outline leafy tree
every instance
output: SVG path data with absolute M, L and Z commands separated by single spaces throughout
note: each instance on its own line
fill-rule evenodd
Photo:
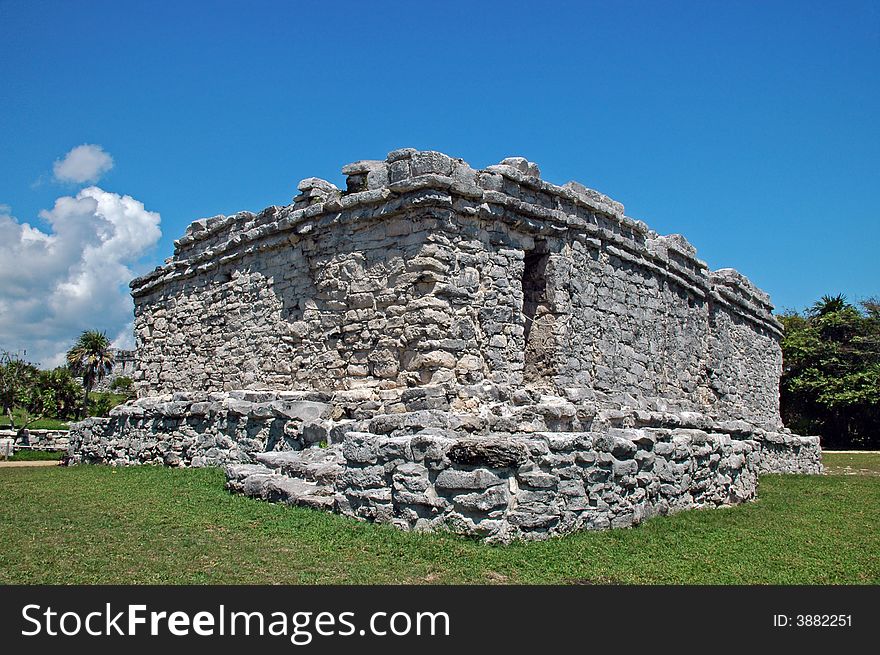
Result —
M 841 311 L 850 306 L 843 294 L 839 294 L 836 296 L 823 295 L 822 298 L 814 303 L 808 312 L 812 316 L 816 316 L 820 317 L 829 314 Z
M 17 407 L 23 407 L 27 404 L 32 386 L 39 373 L 37 367 L 24 360 L 16 354 L 5 351 L 0 351 L 0 402 L 4 414 L 8 416 L 11 429 L 16 429 L 13 409 Z M 26 425 L 31 422 L 26 420 Z
M 80 419 L 88 413 L 88 401 L 90 392 L 98 382 L 111 372 L 114 361 L 114 355 L 105 333 L 91 330 L 82 332 L 75 345 L 67 352 L 67 361 L 71 371 L 74 375 L 81 376 L 83 381 L 84 395 L 81 408 Z
M 38 372 L 28 397 L 27 409 L 32 412 L 39 413 L 45 416 L 61 419 L 73 417 L 77 410 L 77 401 L 83 389 L 74 379 L 69 368 L 59 367 L 52 370 Z
M 880 448 L 880 303 L 874 299 L 863 301 L 856 306 L 848 302 L 844 296 L 824 296 L 804 313 L 792 312 L 779 316 L 786 329 L 782 344 L 784 364 L 780 390 L 783 420 L 796 432 L 820 434 L 825 448 Z
M 113 392 L 125 395 L 130 397 L 133 396 L 133 382 L 132 378 L 125 376 L 119 376 L 112 381 L 110 385 L 110 390 Z

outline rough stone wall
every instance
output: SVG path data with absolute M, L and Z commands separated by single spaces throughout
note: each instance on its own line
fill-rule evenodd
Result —
M 413 529 L 442 528 L 498 541 L 636 524 L 644 518 L 681 509 L 739 503 L 754 497 L 758 472 L 821 473 L 819 438 L 794 436 L 780 424 L 778 398 L 781 327 L 772 315 L 769 298 L 735 270 L 710 271 L 683 237 L 658 235 L 625 214 L 622 205 L 575 182 L 559 187 L 541 180 L 535 164 L 516 157 L 479 171 L 440 153 L 402 149 L 382 161 L 363 161 L 345 166 L 346 190 L 314 178 L 303 180 L 291 206 L 196 221 L 179 241 L 166 265 L 132 282 L 138 348 L 134 379 L 140 398 L 72 428 L 70 451 L 72 462 L 228 467 L 229 488 L 259 498 L 321 508 Z
M 782 371 L 782 353 L 778 342 L 779 334 L 761 326 L 756 326 L 726 305 L 713 302 L 710 311 L 710 339 L 709 358 L 707 368 L 709 385 L 713 396 L 710 401 L 716 415 L 729 418 L 739 418 L 753 422 L 772 431 L 782 424 L 779 411 L 779 381 Z
M 141 397 L 181 390 L 386 388 L 486 380 L 514 389 L 527 382 L 557 390 L 578 386 L 648 398 L 692 410 L 714 410 L 720 418 L 760 419 L 769 429 L 778 426 L 779 329 L 766 296 L 733 271 L 710 272 L 682 236 L 661 237 L 623 214 L 622 205 L 572 182 L 560 188 L 540 180 L 534 164 L 515 158 L 479 171 L 439 153 L 404 150 L 393 152 L 385 162 L 360 162 L 346 167 L 352 192 L 344 194 L 322 180 L 305 180 L 293 206 L 198 221 L 190 227 L 167 266 L 133 283 L 138 347 L 136 386 Z
M 0 438 L 8 438 L 12 439 L 16 446 L 20 445 L 33 447 L 37 449 L 54 450 L 65 450 L 69 448 L 68 430 L 56 430 L 34 429 L 28 428 L 23 431 L 13 430 L 0 430 Z
M 339 232 L 303 237 L 296 235 L 264 251 L 244 254 L 240 260 L 220 264 L 209 275 L 177 281 L 138 301 L 136 326 L 139 342 L 138 390 L 141 395 L 185 389 L 214 391 L 237 389 L 324 389 L 357 386 L 357 381 L 371 376 L 374 380 L 396 379 L 411 339 L 412 314 L 425 308 L 410 304 L 415 298 L 418 273 L 412 269 L 430 229 L 430 220 L 417 227 L 416 235 L 402 240 L 397 232 L 412 231 L 411 224 L 400 217 L 364 227 L 347 223 Z
M 405 529 L 432 530 L 440 528 L 504 542 L 517 538 L 542 538 L 581 529 L 602 529 L 636 525 L 648 518 L 685 509 L 733 504 L 754 498 L 756 487 L 757 442 L 733 440 L 728 436 L 684 429 L 613 429 L 604 433 L 537 433 L 511 439 L 478 438 L 453 440 L 437 436 L 392 437 L 353 432 L 348 434 L 342 446 L 346 467 L 338 487 L 342 492 L 336 502 L 341 513 L 376 521 L 393 523 Z

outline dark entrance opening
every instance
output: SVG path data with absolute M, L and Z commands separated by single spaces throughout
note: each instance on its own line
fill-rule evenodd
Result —
M 525 354 L 525 366 L 524 375 L 526 381 L 535 381 L 541 379 L 548 373 L 551 366 L 549 345 L 552 336 L 551 321 L 547 300 L 546 281 L 546 270 L 549 258 L 545 243 L 538 242 L 534 250 L 525 253 L 523 276 L 522 278 Z

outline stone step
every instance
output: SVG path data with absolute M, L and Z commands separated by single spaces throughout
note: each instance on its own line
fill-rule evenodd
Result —
M 335 508 L 336 494 L 334 487 L 320 484 L 286 476 L 277 472 L 255 473 L 243 478 L 237 479 L 231 476 L 227 482 L 227 488 L 231 491 L 251 497 L 273 502 L 280 502 L 293 505 L 300 505 L 320 509 L 331 510 Z
M 261 453 L 256 456 L 257 464 L 234 464 L 226 467 L 227 488 L 231 491 L 268 501 L 328 510 L 333 510 L 336 502 L 335 480 L 343 469 L 341 449 L 335 448 L 312 448 L 296 451 L 277 451 Z
M 322 485 L 283 475 L 275 475 L 267 479 L 262 486 L 261 498 L 271 502 L 281 502 L 293 505 L 300 505 L 320 509 L 333 509 L 335 505 L 335 488 L 328 486 Z
M 230 464 L 225 467 L 225 471 L 227 479 L 227 486 L 233 482 L 240 482 L 252 475 L 259 474 L 274 474 L 273 470 L 260 464 Z
M 343 470 L 341 446 L 325 448 L 310 448 L 297 451 L 283 451 L 260 453 L 255 457 L 259 463 L 286 476 L 324 485 L 333 486 L 337 478 Z

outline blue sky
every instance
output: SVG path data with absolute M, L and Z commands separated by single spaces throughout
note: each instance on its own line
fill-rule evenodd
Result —
M 135 216 L 149 236 L 100 251 L 131 272 L 143 272 L 171 254 L 171 244 L 195 218 L 289 203 L 299 179 L 315 175 L 342 184 L 341 165 L 405 146 L 440 150 L 482 167 L 519 154 L 539 163 L 545 179 L 560 184 L 572 179 L 610 195 L 659 233 L 682 232 L 712 268 L 734 266 L 771 294 L 777 308 L 803 307 L 827 292 L 857 298 L 880 294 L 877 254 L 880 238 L 880 7 L 877 2 L 335 2 L 45 2 L 0 0 L 0 212 L 10 230 L 27 222 L 46 241 L 66 217 L 121 210 L 126 195 L 144 205 Z M 0 347 L 29 348 L 45 361 L 98 315 L 111 336 L 125 330 L 123 299 L 107 310 L 74 316 L 74 304 L 54 295 L 54 328 L 35 332 L 27 321 L 41 321 L 40 306 L 20 308 L 9 297 L 65 285 L 61 273 L 41 282 L 34 271 L 21 280 L 24 250 L 12 250 L 0 281 Z M 95 178 L 99 192 L 79 193 L 89 182 L 61 181 L 52 166 L 81 144 L 95 144 L 112 158 L 112 168 Z M 56 206 L 58 198 L 76 199 L 76 212 Z M 94 225 L 120 225 L 103 213 Z M 159 214 L 161 239 L 151 232 Z

